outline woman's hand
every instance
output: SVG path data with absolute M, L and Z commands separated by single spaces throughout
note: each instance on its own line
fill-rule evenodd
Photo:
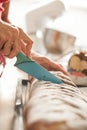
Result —
M 11 58 L 17 55 L 21 50 L 28 56 L 30 56 L 31 49 L 33 41 L 32 43 L 32 41 L 23 31 L 23 30 L 9 24 L 5 22 L 1 21 L 0 22 L 0 53 L 9 58 Z
M 40 56 L 40 55 L 33 52 L 31 53 L 32 59 L 33 59 L 37 62 L 48 70 L 51 71 L 60 71 L 64 73 L 66 75 L 70 75 L 68 73 L 60 64 L 56 63 L 53 61 L 44 56 Z

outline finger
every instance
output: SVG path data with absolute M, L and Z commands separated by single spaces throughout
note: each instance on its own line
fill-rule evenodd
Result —
M 29 75 L 28 78 L 30 83 L 32 83 L 34 79 L 34 77 Z
M 33 42 L 29 37 L 29 36 L 22 31 L 22 29 L 18 29 L 20 30 L 19 35 L 19 37 L 22 42 L 22 43 L 21 47 L 23 52 L 28 56 L 30 56 L 30 54 Z
M 18 39 L 17 41 L 15 41 L 11 47 L 11 49 L 9 55 L 6 57 L 12 58 L 18 54 L 21 50 L 21 44 Z
M 0 50 L 2 50 L 6 42 L 7 41 L 1 41 L 0 39 Z
M 24 53 L 25 55 L 26 53 L 26 44 L 23 40 L 19 40 L 21 41 L 21 49 Z
M 12 46 L 10 42 L 11 41 L 6 41 L 8 42 L 4 43 L 0 51 L 0 52 L 6 56 L 7 55 L 10 53 L 11 47 Z
M 5 36 L 2 34 L 0 34 L 0 49 L 2 49 L 7 41 L 6 36 Z
M 24 53 L 28 56 L 30 57 L 31 53 L 32 43 L 31 41 L 27 41 L 21 40 L 21 48 Z
M 69 76 L 69 74 L 62 66 L 58 64 L 57 67 L 58 65 L 58 70 L 59 70 L 64 73 L 64 74 Z
M 29 58 L 31 55 L 31 50 L 33 42 L 32 41 L 28 41 L 30 42 L 27 42 L 26 50 L 26 54 Z

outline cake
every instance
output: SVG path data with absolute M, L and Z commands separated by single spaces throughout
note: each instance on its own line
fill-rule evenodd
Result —
M 68 65 L 68 71 L 70 75 L 71 78 L 75 84 L 82 86 L 87 86 L 87 51 L 78 51 L 76 52 L 70 57 Z
M 57 71 L 53 72 L 52 73 L 63 81 L 63 83 L 61 84 L 56 84 L 46 81 L 34 80 L 32 84 L 31 83 L 29 99 L 25 106 L 24 111 L 24 115 L 23 113 L 24 119 L 24 124 L 25 130 L 87 130 L 87 98 L 76 86 L 72 81 L 69 76 L 64 75 L 62 72 L 55 72 Z

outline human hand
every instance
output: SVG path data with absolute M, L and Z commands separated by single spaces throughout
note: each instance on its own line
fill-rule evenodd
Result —
M 21 49 L 29 58 L 31 55 L 31 50 L 33 42 L 26 33 L 25 34 L 21 28 L 19 28 L 19 38 L 21 41 Z
M 9 58 L 11 58 L 17 55 L 21 50 L 28 56 L 30 56 L 30 53 L 32 45 L 32 41 L 23 31 L 23 30 L 9 24 L 5 22 L 1 21 L 0 22 L 0 53 Z
M 43 58 L 39 57 L 38 60 L 39 65 L 40 64 L 48 70 L 51 71 L 61 71 L 63 74 L 68 75 L 69 75 L 67 71 L 64 69 L 62 65 L 50 60 L 51 59 L 49 59 L 45 57 L 41 57 Z
M 63 68 L 63 66 L 51 60 L 44 56 L 42 56 L 33 52 L 31 53 L 32 59 L 33 59 L 37 62 L 44 67 L 49 71 L 60 71 L 66 75 L 69 75 L 67 71 Z

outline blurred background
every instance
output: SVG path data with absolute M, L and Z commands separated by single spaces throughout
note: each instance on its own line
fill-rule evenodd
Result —
M 67 66 L 67 57 L 64 61 L 63 57 L 61 60 L 61 58 L 70 53 L 74 50 L 72 49 L 87 49 L 87 24 L 87 1 L 85 0 L 26 0 L 26 3 L 25 0 L 11 0 L 9 14 L 9 18 L 12 23 L 13 24 L 20 27 L 31 37 L 34 42 L 32 49 L 37 52 L 41 54 L 43 54 L 53 59 L 54 60 L 59 61 L 60 58 L 62 63 L 64 67 Z M 63 60 L 63 64 L 62 62 Z
M 63 65 L 66 70 L 69 59 L 73 53 L 77 50 L 85 50 L 87 51 L 87 7 L 87 1 L 85 0 L 26 0 L 26 3 L 25 0 L 11 0 L 9 14 L 9 18 L 13 25 L 19 26 L 20 27 L 30 36 L 34 43 L 32 49 L 33 50 L 40 54 L 42 54 Z
M 32 34 L 30 33 L 35 33 L 40 29 L 44 29 L 48 27 L 49 25 L 50 24 L 46 25 L 49 20 L 51 24 L 49 28 L 52 29 L 52 28 L 58 31 L 63 32 L 67 34 L 69 34 L 76 37 L 75 44 L 78 45 L 86 46 L 87 36 L 86 38 L 87 30 L 87 1 L 85 0 L 56 0 L 57 2 L 55 3 L 57 3 L 56 8 L 55 5 L 55 4 L 49 4 L 47 8 L 45 7 L 47 6 L 46 4 L 51 2 L 55 0 L 26 0 L 26 3 L 25 0 L 11 0 L 10 9 L 10 11 L 9 16 L 12 23 L 13 24 L 22 27 L 27 33 Z M 55 12 L 54 9 L 54 7 L 55 8 Z
M 87 4 L 87 0 L 11 0 L 9 14 L 9 18 L 12 24 L 16 26 L 21 27 L 32 39 L 34 43 L 32 49 L 37 52 L 37 53 L 42 54 L 50 58 L 58 63 L 61 63 L 64 68 L 67 69 L 67 65 L 70 57 L 74 51 L 79 49 L 87 51 Z M 7 63 L 5 70 L 3 74 L 2 78 L 0 78 L 0 124 L 0 130 L 6 130 L 4 129 L 12 130 L 13 118 L 15 113 L 13 112 L 14 108 L 14 104 L 16 107 L 16 103 L 15 101 L 17 93 L 17 89 L 18 87 L 21 91 L 23 86 L 17 83 L 23 79 L 29 80 L 28 79 L 28 75 L 22 72 L 16 68 L 14 66 L 14 58 L 8 60 Z M 17 121 L 16 128 L 13 130 L 22 130 L 23 128 L 18 127 L 18 125 L 23 126 L 19 122 L 22 122 L 22 117 L 19 112 L 19 115 L 15 117 L 17 117 Z M 83 83 L 83 86 L 79 88 L 87 95 L 87 80 L 85 80 L 86 84 L 85 88 Z M 85 63 L 86 71 L 87 72 L 87 58 L 86 61 Z M 21 121 L 18 122 L 18 120 L 21 120 Z M 86 77 L 87 79 L 87 74 Z M 22 92 L 21 95 L 23 94 Z M 20 106 L 20 101 L 19 104 Z

